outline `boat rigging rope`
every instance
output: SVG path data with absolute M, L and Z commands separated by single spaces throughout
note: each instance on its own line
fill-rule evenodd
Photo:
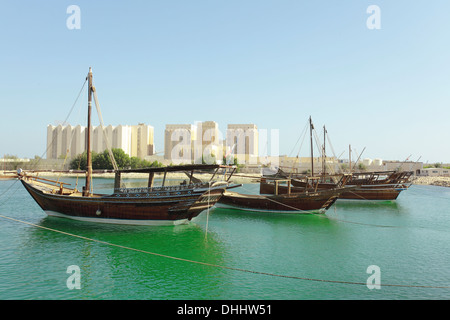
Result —
M 208 195 L 207 212 L 206 228 L 205 231 L 205 240 L 207 239 L 208 229 L 209 220 L 210 206 L 210 197 L 211 185 L 211 181 L 208 181 Z
M 105 127 L 104 125 L 100 107 L 95 87 L 93 85 L 93 94 L 99 120 L 102 131 L 102 135 L 105 139 L 105 141 L 108 153 L 113 166 L 114 171 L 118 171 L 118 167 L 113 154 L 112 151 L 111 145 L 109 141 L 108 136 L 105 132 Z
M 384 225 L 370 224 L 366 223 L 350 221 L 337 218 L 326 215 L 322 213 L 317 213 L 296 208 L 283 203 L 277 201 L 268 197 L 262 195 L 260 196 L 264 197 L 268 200 L 284 206 L 288 208 L 293 209 L 292 212 L 297 212 L 305 214 L 310 214 L 315 215 L 321 218 L 347 223 L 354 224 L 362 225 L 379 227 L 386 228 L 395 228 L 398 226 Z M 240 187 L 250 192 L 253 191 L 248 189 L 243 186 Z
M 0 217 L 6 219 L 35 227 L 45 230 L 80 239 L 127 250 L 133 251 L 169 259 L 201 265 L 218 268 L 242 272 L 261 275 L 307 281 L 330 283 L 356 285 L 368 285 L 364 282 L 345 281 L 322 279 L 286 275 L 264 272 L 234 267 L 220 265 L 177 257 L 167 255 L 148 251 L 116 244 L 104 241 L 70 233 L 59 230 L 46 227 L 40 225 L 17 219 L 5 216 L 0 214 Z M 439 286 L 417 285 L 395 284 L 383 284 L 376 284 L 378 285 L 388 287 L 426 288 L 439 289 L 450 289 L 450 286 Z
M 70 116 L 82 93 L 87 81 L 87 78 L 86 78 L 78 94 L 76 99 L 72 106 L 63 123 L 66 123 Z M 35 163 L 35 168 L 39 162 L 44 156 L 48 151 L 53 144 L 56 138 L 56 135 L 53 135 L 53 138 L 52 143 L 50 143 L 48 144 L 46 149 L 43 153 L 38 162 Z

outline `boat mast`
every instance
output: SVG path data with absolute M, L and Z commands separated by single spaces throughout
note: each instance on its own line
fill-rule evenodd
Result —
M 352 172 L 352 168 L 351 155 L 352 150 L 351 149 L 351 145 L 349 145 L 349 167 L 350 173 Z
M 311 117 L 311 115 L 309 119 L 310 125 L 310 138 L 311 156 L 311 176 L 314 176 L 314 166 L 313 161 L 314 163 L 313 152 L 313 147 L 312 136 L 312 132 L 313 126 Z
M 90 66 L 89 70 L 88 77 L 88 110 L 87 133 L 87 141 L 86 146 L 87 158 L 86 179 L 85 186 L 83 192 L 83 196 L 90 196 L 90 190 L 92 170 L 92 165 L 91 142 L 91 121 L 92 99 L 93 86 L 92 77 L 93 79 L 92 73 L 92 69 Z
M 322 175 L 325 176 L 326 166 L 325 161 L 326 163 L 326 135 L 327 133 L 325 125 L 323 126 L 324 132 L 324 137 L 323 150 L 322 167 L 323 165 L 322 171 Z

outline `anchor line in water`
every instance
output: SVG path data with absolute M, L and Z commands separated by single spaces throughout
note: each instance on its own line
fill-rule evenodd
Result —
M 359 222 L 355 222 L 341 219 L 322 214 L 319 214 L 299 209 L 288 205 L 269 198 L 262 195 L 264 197 L 268 200 L 273 202 L 288 207 L 286 208 L 295 209 L 292 211 L 296 211 L 307 214 L 311 214 L 317 216 L 321 218 L 327 219 L 340 222 L 355 224 L 362 225 L 378 227 L 387 228 L 397 228 L 397 226 L 371 224 Z M 253 191 L 248 189 L 243 186 L 242 187 L 242 188 L 248 191 Z
M 261 275 L 307 281 L 342 284 L 357 285 L 366 285 L 368 283 L 360 282 L 333 280 L 311 278 L 288 275 L 284 275 L 271 273 L 226 266 L 214 264 L 177 257 L 167 255 L 148 251 L 107 242 L 104 241 L 70 233 L 55 229 L 42 226 L 29 222 L 6 216 L 0 214 L 1 218 L 39 228 L 45 230 L 88 241 L 94 242 L 105 245 L 142 253 L 174 260 L 197 264 L 212 267 L 236 271 Z M 450 286 L 437 286 L 417 285 L 395 284 L 370 284 L 388 287 L 426 288 L 441 289 L 450 289 Z

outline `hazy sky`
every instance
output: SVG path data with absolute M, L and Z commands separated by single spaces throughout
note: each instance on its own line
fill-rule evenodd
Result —
M 1 67 L 0 88 L 0 155 L 11 154 L 21 157 L 41 156 L 46 150 L 46 125 L 62 123 L 66 119 L 91 65 L 105 125 L 146 123 L 154 126 L 156 151 L 164 151 L 164 125 L 180 123 L 192 124 L 196 121 L 216 121 L 224 134 L 228 123 L 255 123 L 260 129 L 279 130 L 279 154 L 308 156 L 307 141 L 299 151 L 297 143 L 310 115 L 318 131 L 326 124 L 336 156 L 347 150 L 349 144 L 359 152 L 366 148 L 362 157 L 403 160 L 408 157 L 426 162 L 450 162 L 450 1 L 355 0 L 337 1 L 234 0 L 96 1 L 2 1 L 0 8 Z M 71 125 L 86 124 L 87 98 L 84 92 L 68 120 Z M 67 20 L 72 14 L 66 11 L 71 4 L 80 7 L 80 29 L 68 29 Z M 373 15 L 366 10 L 371 4 L 380 7 L 380 29 L 369 29 L 366 22 Z

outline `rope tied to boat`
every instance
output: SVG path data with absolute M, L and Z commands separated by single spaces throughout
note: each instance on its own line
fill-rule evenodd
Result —
M 355 285 L 362 285 L 367 286 L 366 282 L 345 281 L 339 280 L 322 279 L 279 274 L 246 269 L 242 268 L 219 265 L 215 264 L 167 255 L 135 248 L 125 246 L 104 241 L 83 236 L 74 234 L 40 225 L 6 216 L 0 214 L 1 218 L 35 227 L 45 230 L 88 241 L 132 251 L 151 255 L 174 260 L 211 267 L 224 269 L 241 272 L 261 275 L 275 277 L 316 282 Z M 401 284 L 383 284 L 385 283 L 376 285 L 387 287 L 421 288 L 440 289 L 450 289 L 450 286 L 413 285 Z

